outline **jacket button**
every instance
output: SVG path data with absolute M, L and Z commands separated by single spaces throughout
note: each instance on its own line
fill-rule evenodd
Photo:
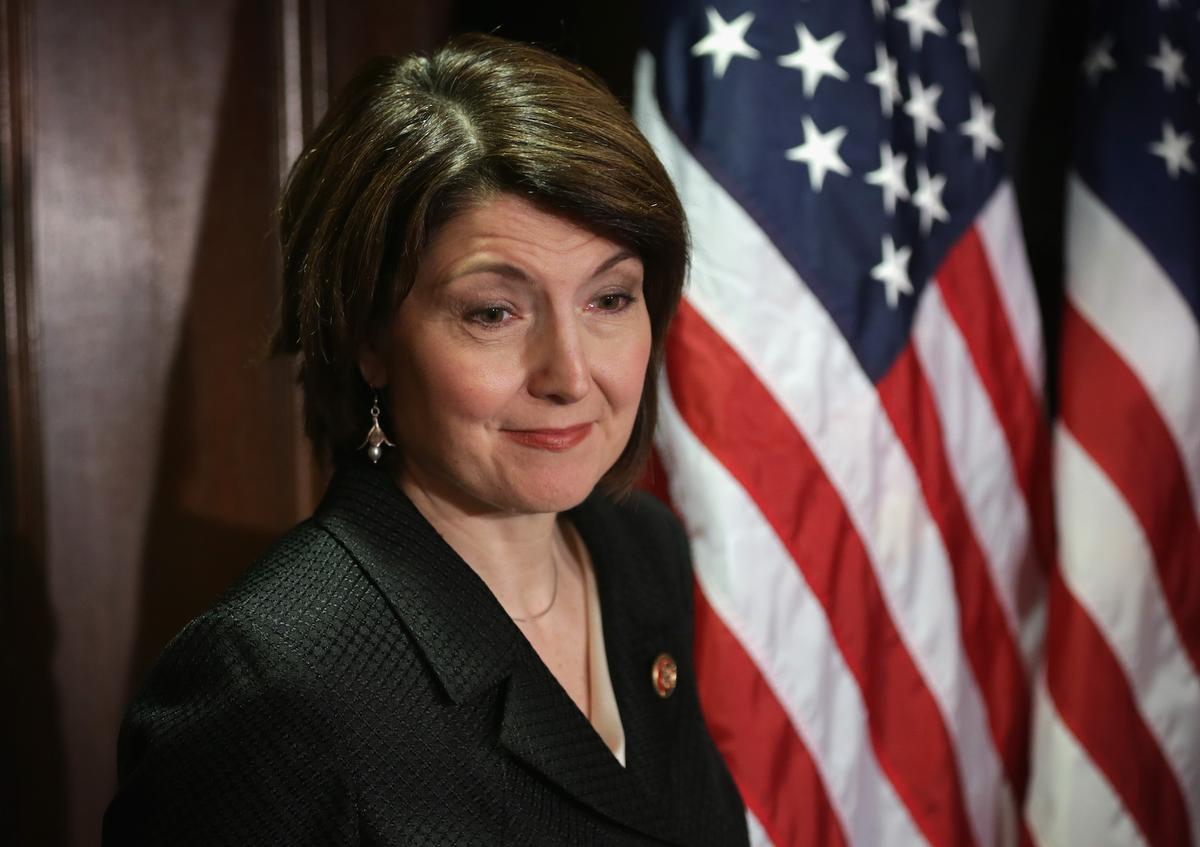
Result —
M 678 669 L 675 661 L 669 654 L 664 652 L 658 655 L 652 666 L 652 683 L 655 691 L 660 698 L 669 698 L 675 690 L 677 683 Z

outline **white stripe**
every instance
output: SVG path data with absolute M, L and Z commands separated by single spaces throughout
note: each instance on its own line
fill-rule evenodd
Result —
M 689 205 L 695 253 L 688 301 L 723 335 L 767 387 L 814 450 L 868 551 L 890 616 L 939 707 L 956 755 L 969 819 L 980 847 L 992 846 L 996 829 L 1016 816 L 978 692 L 962 647 L 955 595 L 945 548 L 926 508 L 916 475 L 872 385 L 832 320 L 793 269 L 737 203 L 699 166 L 666 126 L 653 98 L 653 59 L 643 52 L 638 60 L 635 116 Z
M 869 739 L 866 708 L 855 678 L 843 660 L 824 611 L 779 538 L 744 490 L 702 445 L 679 415 L 664 377 L 660 387 L 661 396 L 658 447 L 670 485 L 672 501 L 684 517 L 690 537 L 696 577 L 704 596 L 762 673 L 814 761 L 851 845 L 913 845 L 926 843 L 875 758 Z
M 1031 538 L 1029 509 L 1021 493 L 1014 470 L 1011 451 L 986 390 L 979 379 L 964 338 L 946 308 L 938 284 L 927 286 L 917 309 L 912 330 L 915 350 L 934 400 L 950 470 L 990 569 L 991 586 L 1005 612 L 1010 632 L 1021 646 L 1026 672 L 1030 674 L 1040 650 L 1044 616 L 1044 582 L 1030 561 Z
M 980 213 L 976 223 L 997 290 L 1004 305 L 1007 316 L 1028 381 L 1039 398 L 1043 395 L 1045 366 L 1040 307 L 1027 257 L 1014 193 L 1011 184 L 1006 181 L 1001 184 Z
M 1035 843 L 1043 847 L 1148 847 L 1140 831 L 1105 778 L 1095 767 L 1085 750 L 1063 723 L 1048 694 L 1043 676 L 1039 681 L 1034 699 L 1032 738 L 1031 780 L 1026 808 L 1026 820 Z
M 746 813 L 750 847 L 774 847 L 761 824 L 748 809 Z
M 1183 296 L 1146 249 L 1076 175 L 1070 179 L 1067 293 L 1074 305 L 1132 369 L 1153 400 L 1181 453 L 1193 505 L 1200 515 L 1200 377 L 1200 330 Z
M 1200 683 L 1174 625 L 1158 579 L 1153 554 L 1138 521 L 1112 483 L 1061 423 L 1056 429 L 1055 472 L 1061 573 L 1072 593 L 1100 628 L 1129 680 L 1140 711 L 1174 772 L 1188 806 L 1193 843 L 1200 844 Z

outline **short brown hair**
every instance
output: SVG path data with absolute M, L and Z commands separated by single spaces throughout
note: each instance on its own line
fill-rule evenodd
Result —
M 273 350 L 300 354 L 299 379 L 304 394 L 306 431 L 317 449 L 341 457 L 359 448 L 369 424 L 370 391 L 356 366 L 360 347 L 386 327 L 412 286 L 420 254 L 439 224 L 475 201 L 503 192 L 512 193 L 635 250 L 645 267 L 644 295 L 651 322 L 652 352 L 641 402 L 629 444 L 602 482 L 612 491 L 625 492 L 636 480 L 648 454 L 656 417 L 656 383 L 668 324 L 680 297 L 688 260 L 688 236 L 683 210 L 667 174 L 625 109 L 593 73 L 537 47 L 482 35 L 459 37 L 432 55 L 373 59 L 357 73 L 316 129 L 308 147 L 294 165 L 281 199 L 279 217 L 283 262 L 283 302 Z

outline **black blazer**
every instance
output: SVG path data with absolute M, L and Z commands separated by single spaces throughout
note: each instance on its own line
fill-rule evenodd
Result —
M 593 557 L 611 676 L 626 736 L 628 768 L 619 764 L 477 575 L 441 538 L 383 471 L 351 462 L 340 469 L 315 516 L 287 534 L 212 608 L 187 626 L 168 647 L 126 716 L 119 742 L 120 787 L 104 818 L 104 844 L 204 844 L 539 845 L 614 844 L 743 845 L 748 840 L 742 803 L 701 719 L 693 676 L 689 556 L 683 531 L 664 507 L 642 494 L 619 506 L 595 493 L 570 515 Z M 679 663 L 679 687 L 665 700 L 651 685 L 652 662 L 665 651 Z

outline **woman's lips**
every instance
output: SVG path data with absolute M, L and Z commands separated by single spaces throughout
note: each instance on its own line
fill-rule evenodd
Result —
M 523 430 L 509 429 L 503 430 L 504 434 L 521 445 L 537 449 L 559 452 L 567 450 L 579 444 L 590 434 L 593 424 L 590 422 L 559 429 L 535 429 Z

